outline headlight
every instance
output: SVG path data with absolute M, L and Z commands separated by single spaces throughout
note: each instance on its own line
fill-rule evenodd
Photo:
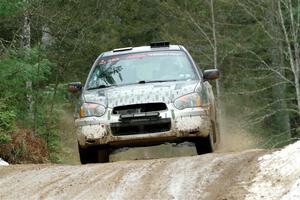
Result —
M 200 97 L 198 93 L 192 93 L 178 98 L 174 101 L 174 105 L 177 109 L 181 110 L 187 108 L 199 107 L 202 106 L 201 98 Z
M 98 104 L 90 103 L 83 103 L 81 107 L 80 108 L 80 113 L 79 113 L 81 118 L 85 117 L 96 116 L 100 117 L 100 116 L 104 115 L 105 111 L 106 110 L 104 106 Z

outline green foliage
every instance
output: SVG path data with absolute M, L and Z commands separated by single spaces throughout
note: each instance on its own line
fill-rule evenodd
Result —
M 10 137 L 9 135 L 13 130 L 15 122 L 24 127 L 31 129 L 35 134 L 38 137 L 44 138 L 51 151 L 55 152 L 59 148 L 56 144 L 58 140 L 58 137 L 53 137 L 57 131 L 53 126 L 57 123 L 58 117 L 53 115 L 49 110 L 50 102 L 52 98 L 47 95 L 43 95 L 50 74 L 50 70 L 56 66 L 48 60 L 45 48 L 39 47 L 28 49 L 11 49 L 4 54 L 0 60 L 0 90 L 2 91 L 0 94 L 1 105 L 0 110 L 0 137 L 2 142 L 9 142 Z M 33 110 L 30 112 L 28 97 L 33 98 Z M 27 87 L 26 82 L 32 82 L 32 87 Z M 17 157 L 17 155 L 12 155 Z
M 8 133 L 14 130 L 15 121 L 16 117 L 15 111 L 12 109 L 10 109 L 6 106 L 8 103 L 4 101 L 5 100 L 0 98 L 0 144 L 7 143 L 11 141 L 11 138 L 9 134 Z
M 18 112 L 18 115 L 22 115 L 22 117 L 26 117 L 26 111 L 28 107 L 27 95 L 32 95 L 32 92 L 30 88 L 26 87 L 26 82 L 32 81 L 33 87 L 35 89 L 45 84 L 47 79 L 47 75 L 49 75 L 52 64 L 46 59 L 42 49 L 34 48 L 33 49 L 17 50 L 11 50 L 4 55 L 0 61 L 0 90 L 4 92 L 0 92 L 0 98 L 4 102 L 6 102 L 7 106 L 18 110 L 23 112 Z
M 16 116 L 14 112 L 15 111 L 7 111 L 5 112 L 1 112 L 0 119 L 0 131 L 5 130 L 12 130 L 14 121 Z
M 11 141 L 11 137 L 8 135 L 0 133 L 0 144 L 7 143 L 9 143 Z
M 10 16 L 14 15 L 18 12 L 23 9 L 25 4 L 23 0 L 1 0 L 0 3 L 0 17 L 6 16 Z
M 59 126 L 62 114 L 68 105 L 68 103 L 64 97 L 66 89 L 66 86 L 56 85 L 58 86 L 52 85 L 48 85 L 47 87 L 37 93 L 36 94 L 35 98 L 38 102 L 34 105 L 34 114 L 35 118 L 34 122 L 35 130 L 38 135 L 39 136 L 44 139 L 47 145 L 50 155 L 50 160 L 53 162 L 61 162 L 60 154 L 61 150 L 60 134 L 60 130 Z
M 10 46 L 14 46 L 16 43 L 17 34 L 19 33 L 21 24 L 20 15 L 21 17 L 24 4 L 23 6 L 23 0 L 0 0 L 0 51 L 0 55 L 4 49 L 3 47 Z

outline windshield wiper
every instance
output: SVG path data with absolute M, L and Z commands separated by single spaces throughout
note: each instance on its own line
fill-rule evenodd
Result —
M 150 83 L 165 82 L 169 82 L 178 81 L 175 79 L 173 80 L 154 80 L 150 81 L 142 80 L 137 83 L 141 84 Z
M 114 86 L 117 86 L 115 85 L 103 85 L 105 84 L 94 87 L 89 88 L 86 90 L 92 90 L 97 89 L 106 88 Z

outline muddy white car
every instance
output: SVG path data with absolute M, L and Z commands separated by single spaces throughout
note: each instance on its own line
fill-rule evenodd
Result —
M 84 86 L 79 82 L 69 83 L 69 92 L 81 92 L 79 105 L 76 114 L 75 122 L 81 163 L 109 162 L 109 153 L 115 148 L 134 146 L 147 146 L 170 142 L 178 143 L 187 141 L 195 143 L 198 154 L 212 152 L 219 142 L 219 132 L 216 105 L 211 85 L 207 82 L 218 78 L 219 72 L 215 69 L 201 71 L 185 48 L 180 45 L 171 45 L 167 42 L 158 42 L 147 46 L 122 48 L 102 53 L 96 60 L 93 65 Z

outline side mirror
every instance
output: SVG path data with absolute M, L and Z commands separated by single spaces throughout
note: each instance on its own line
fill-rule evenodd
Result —
M 82 85 L 81 82 L 71 82 L 73 83 L 69 83 L 68 86 L 68 91 L 72 93 L 76 93 L 80 91 L 82 89 Z
M 208 69 L 210 70 L 205 70 L 203 73 L 203 77 L 204 81 L 214 80 L 219 78 L 219 73 L 218 69 Z

